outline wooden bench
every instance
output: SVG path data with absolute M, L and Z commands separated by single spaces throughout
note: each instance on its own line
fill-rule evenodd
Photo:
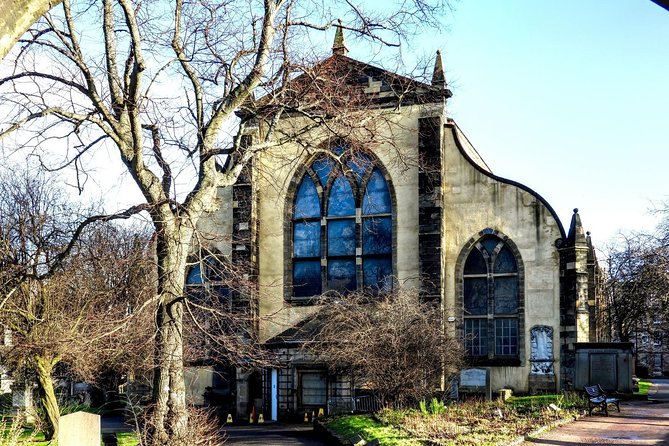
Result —
M 599 384 L 591 386 L 585 386 L 584 389 L 587 394 L 588 398 L 589 406 L 589 414 L 591 417 L 593 408 L 600 408 L 608 417 L 608 405 L 615 405 L 619 413 L 620 412 L 619 403 L 619 399 L 610 397 L 609 398 Z

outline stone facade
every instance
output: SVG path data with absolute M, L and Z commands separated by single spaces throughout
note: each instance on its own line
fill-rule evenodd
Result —
M 577 209 L 567 233 L 550 205 L 537 193 L 522 184 L 496 176 L 447 113 L 448 90 L 438 54 L 432 84 L 409 81 L 413 97 L 400 98 L 391 87 L 395 75 L 346 57 L 346 50 L 340 35 L 333 56 L 322 63 L 321 67 L 347 68 L 353 88 L 359 88 L 375 107 L 365 110 L 365 118 L 374 117 L 383 124 L 375 127 L 374 143 L 365 148 L 364 157 L 374 163 L 355 180 L 352 173 L 347 177 L 357 201 L 367 196 L 373 176 L 387 195 L 383 215 L 392 249 L 383 259 L 388 262 L 394 285 L 416 289 L 423 299 L 441 303 L 446 329 L 464 340 L 470 366 L 486 369 L 492 391 L 504 388 L 518 393 L 548 391 L 573 386 L 574 343 L 590 341 L 595 332 L 593 303 L 596 298 L 598 273 L 591 241 L 584 234 Z M 222 195 L 232 193 L 232 211 L 220 210 L 207 221 L 207 233 L 229 234 L 227 251 L 233 260 L 249 261 L 257 284 L 251 300 L 256 306 L 259 337 L 282 358 L 283 368 L 262 370 L 262 389 L 243 388 L 246 382 L 238 373 L 238 413 L 249 413 L 251 404 L 276 418 L 299 417 L 322 406 L 333 408 L 355 403 L 356 383 L 345 376 L 333 374 L 301 353 L 298 327 L 308 324 L 318 309 L 317 295 L 305 297 L 296 291 L 299 281 L 315 280 L 313 287 L 323 293 L 334 284 L 332 265 L 341 259 L 318 247 L 314 259 L 304 261 L 298 247 L 329 246 L 334 219 L 322 209 L 304 218 L 297 216 L 301 191 L 309 184 L 311 199 L 329 204 L 337 169 L 322 174 L 317 170 L 323 151 L 337 150 L 336 143 L 346 148 L 347 140 L 335 139 L 319 127 L 302 134 L 299 141 L 285 142 L 263 152 L 233 190 L 221 190 L 221 203 L 231 199 Z M 347 218 L 357 234 L 351 240 L 349 288 L 369 284 L 365 240 L 365 205 L 360 200 Z M 302 116 L 286 114 L 274 128 L 286 134 L 306 126 Z M 255 125 L 247 138 L 262 138 L 267 134 L 263 125 Z M 311 244 L 303 245 L 307 232 L 297 235 L 300 225 L 313 227 Z M 312 271 L 306 280 L 295 271 L 299 264 L 309 264 Z M 337 161 L 352 167 L 345 151 Z

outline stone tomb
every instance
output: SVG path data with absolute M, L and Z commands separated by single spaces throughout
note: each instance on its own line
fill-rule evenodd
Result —
M 458 391 L 462 394 L 483 394 L 488 401 L 492 398 L 489 371 L 484 368 L 471 368 L 469 369 L 463 369 L 460 373 Z
M 575 343 L 576 357 L 574 386 L 578 391 L 587 385 L 600 385 L 607 391 L 615 391 L 623 393 L 632 393 L 633 359 L 633 348 L 632 343 Z
M 58 440 L 58 446 L 100 446 L 101 438 L 100 416 L 98 415 L 80 411 L 60 417 Z

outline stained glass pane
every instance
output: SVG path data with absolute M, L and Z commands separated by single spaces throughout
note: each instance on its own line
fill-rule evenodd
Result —
M 517 268 L 515 258 L 513 254 L 508 247 L 505 246 L 496 257 L 494 268 L 494 273 L 509 273 L 516 272 Z
M 205 262 L 205 266 L 206 276 L 208 280 L 215 281 L 220 281 L 224 279 L 224 275 L 225 267 L 221 259 L 217 258 L 214 254 L 206 257 Z
M 317 190 L 311 178 L 307 175 L 305 175 L 298 189 L 295 201 L 294 212 L 294 219 L 321 217 L 320 202 Z
M 200 263 L 193 265 L 190 269 L 186 278 L 186 285 L 199 285 L 204 283 L 204 277 L 202 273 Z
M 464 269 L 464 274 L 487 274 L 487 269 L 486 262 L 482 254 L 478 249 L 474 248 L 467 258 Z
M 334 182 L 331 190 L 328 205 L 328 216 L 344 216 L 355 215 L 355 202 L 353 192 L 347 179 L 342 176 L 338 176 Z
M 379 169 L 374 169 L 374 170 L 369 180 L 362 202 L 362 210 L 363 214 L 368 214 L 391 213 L 391 201 L 388 186 L 384 177 Z
M 312 164 L 312 168 L 319 178 L 322 186 L 325 187 L 329 176 L 332 170 L 333 164 L 332 159 L 328 158 L 324 158 L 317 160 Z
M 362 180 L 366 174 L 374 166 L 371 160 L 368 156 L 361 153 L 357 153 L 352 155 L 351 159 L 347 160 L 347 166 L 351 169 L 358 184 L 362 183 Z
M 464 322 L 465 348 L 468 355 L 473 356 L 486 356 L 488 352 L 487 320 L 483 319 L 466 319 Z
M 518 309 L 518 282 L 517 277 L 494 277 L 494 284 L 495 314 L 516 314 Z
M 495 238 L 491 238 L 489 237 L 481 241 L 481 243 L 486 250 L 489 254 L 492 254 L 499 242 L 499 239 Z
M 340 291 L 351 291 L 355 290 L 357 286 L 356 277 L 356 268 L 354 259 L 332 259 L 328 261 L 328 288 Z
M 466 278 L 464 281 L 464 309 L 466 315 L 483 315 L 487 314 L 487 279 L 483 278 Z
M 293 253 L 295 257 L 320 257 L 321 253 L 320 246 L 320 221 L 311 222 L 299 222 L 294 223 L 294 238 Z
M 327 229 L 328 235 L 328 256 L 348 256 L 355 255 L 356 240 L 355 235 L 355 220 L 351 219 L 346 219 L 342 220 L 329 220 Z
M 517 319 L 495 319 L 495 355 L 518 355 L 518 323 Z
M 363 261 L 363 278 L 364 286 L 373 288 L 374 290 L 387 291 L 392 290 L 392 262 L 390 257 L 383 257 L 381 258 L 365 258 Z
M 293 294 L 297 297 L 306 297 L 318 295 L 320 294 L 322 290 L 321 269 L 320 260 L 294 260 L 293 265 Z
M 374 218 L 367 218 L 363 219 L 362 238 L 363 236 L 363 254 L 367 255 L 372 254 L 392 254 L 392 221 L 390 217 L 376 217 Z

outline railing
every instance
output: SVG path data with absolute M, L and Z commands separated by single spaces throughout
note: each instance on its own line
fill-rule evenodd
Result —
M 364 413 L 372 413 L 380 411 L 382 407 L 380 402 L 377 397 L 370 395 L 365 396 L 359 396 L 354 399 L 355 404 L 354 409 L 355 412 Z

